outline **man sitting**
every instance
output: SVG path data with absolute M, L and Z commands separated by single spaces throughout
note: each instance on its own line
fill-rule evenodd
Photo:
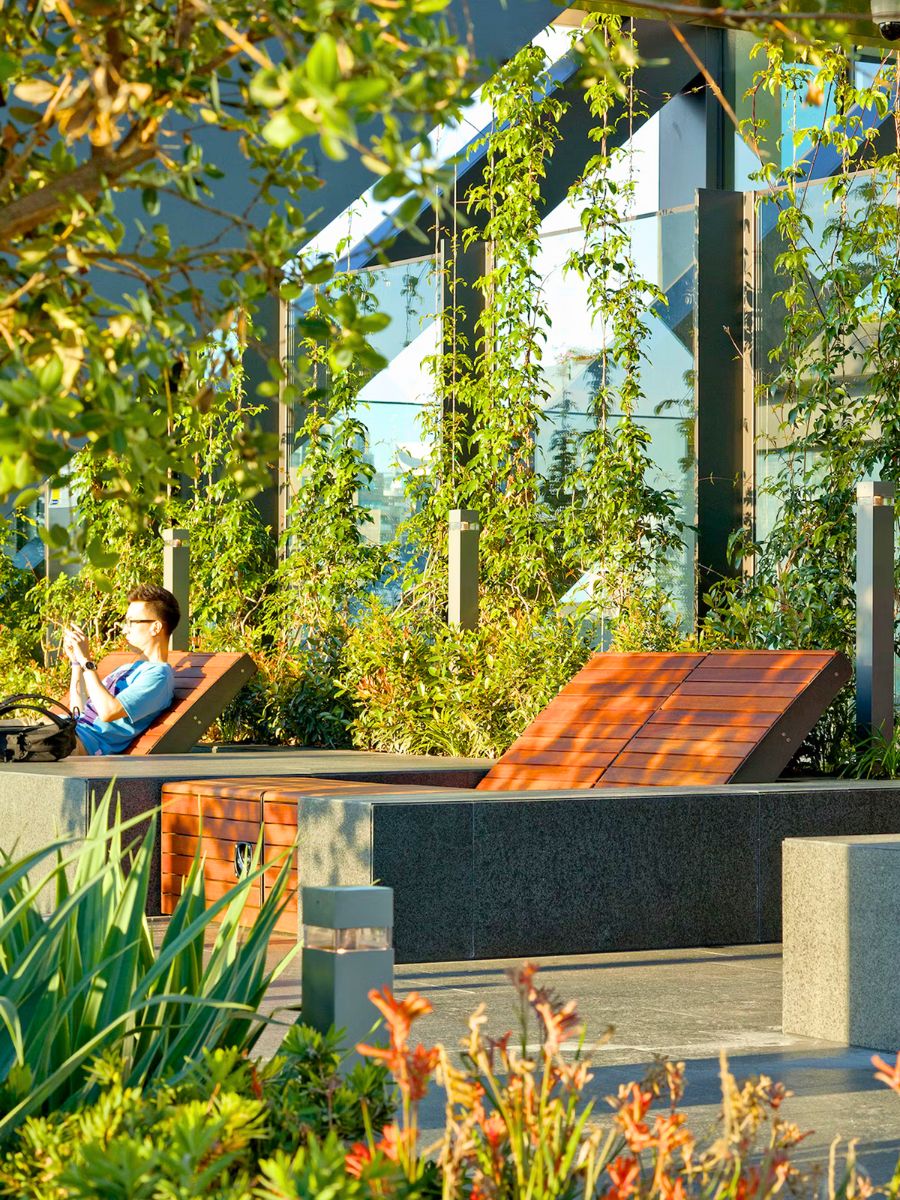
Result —
M 126 641 L 141 655 L 135 661 L 118 668 L 101 681 L 91 657 L 88 641 L 83 631 L 76 626 L 64 631 L 63 648 L 72 665 L 69 699 L 70 707 L 81 710 L 76 727 L 77 745 L 74 755 L 103 755 L 123 753 L 157 716 L 172 704 L 174 697 L 174 673 L 167 660 L 170 635 L 181 619 L 177 599 L 165 588 L 144 583 L 131 591 L 122 625 Z

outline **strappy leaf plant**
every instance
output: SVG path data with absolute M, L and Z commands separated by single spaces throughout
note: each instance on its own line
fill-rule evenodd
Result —
M 249 891 L 264 869 L 256 863 L 231 891 L 207 908 L 200 859 L 196 857 L 159 949 L 155 949 L 145 912 L 156 827 L 155 816 L 141 840 L 130 847 L 122 839 L 142 818 L 124 821 L 111 813 L 111 789 L 98 804 L 84 842 L 75 850 L 64 840 L 1 865 L 0 879 L 0 1142 L 29 1115 L 82 1103 L 92 1091 L 90 1065 L 101 1053 L 113 1051 L 121 1057 L 125 1086 L 140 1086 L 152 1078 L 175 1077 L 204 1051 L 226 1046 L 249 1051 L 265 1024 L 257 1009 L 269 985 L 284 970 L 288 957 L 272 970 L 267 967 L 268 942 L 283 904 L 288 870 L 282 869 L 249 932 L 238 925 Z M 48 887 L 55 890 L 55 906 L 44 917 L 38 903 Z M 210 951 L 204 956 L 204 941 L 214 922 L 219 925 Z M 37 868 L 51 868 L 38 879 Z

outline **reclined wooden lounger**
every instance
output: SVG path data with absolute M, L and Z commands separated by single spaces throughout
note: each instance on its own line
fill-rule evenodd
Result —
M 851 677 L 849 661 L 839 652 L 738 650 L 701 653 L 598 654 L 570 681 L 480 782 L 479 789 L 494 791 L 642 786 L 718 785 L 728 783 L 775 782 L 810 730 Z
M 173 705 L 159 716 L 125 753 L 129 755 L 188 753 L 256 671 L 257 667 L 249 655 L 238 653 L 218 653 L 170 652 L 169 659 L 175 673 L 175 699 Z M 134 653 L 115 653 L 105 657 L 97 666 L 100 678 L 135 658 Z

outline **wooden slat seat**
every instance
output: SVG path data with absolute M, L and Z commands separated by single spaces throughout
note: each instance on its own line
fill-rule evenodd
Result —
M 169 661 L 174 670 L 175 699 L 173 705 L 153 721 L 146 731 L 135 740 L 125 753 L 129 755 L 188 753 L 257 670 L 251 656 L 239 653 L 220 653 L 170 652 Z M 134 653 L 117 653 L 106 656 L 97 666 L 101 679 L 119 667 L 135 660 Z
M 478 786 L 483 790 L 503 791 L 591 787 L 597 782 L 646 721 L 704 659 L 704 655 L 638 654 L 606 654 L 595 655 L 533 722 Z M 564 754 L 565 768 L 546 761 L 547 754 Z
M 636 786 L 680 786 L 775 781 L 809 731 L 850 677 L 850 665 L 841 653 L 815 651 L 717 651 L 700 654 L 597 654 L 543 711 L 479 784 L 479 789 L 495 791 Z

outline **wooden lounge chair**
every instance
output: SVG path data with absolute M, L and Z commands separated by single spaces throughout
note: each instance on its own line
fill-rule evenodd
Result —
M 775 781 L 814 725 L 852 675 L 846 657 L 838 652 L 737 650 L 702 653 L 597 654 L 562 690 L 478 785 L 481 790 L 505 791 L 636 786 L 682 786 Z
M 175 699 L 173 705 L 154 720 L 147 730 L 124 752 L 129 755 L 176 754 L 189 752 L 257 669 L 251 657 L 240 653 L 218 653 L 170 652 L 169 659 L 175 674 Z M 135 658 L 134 653 L 114 653 L 104 658 L 97 666 L 101 678 Z

